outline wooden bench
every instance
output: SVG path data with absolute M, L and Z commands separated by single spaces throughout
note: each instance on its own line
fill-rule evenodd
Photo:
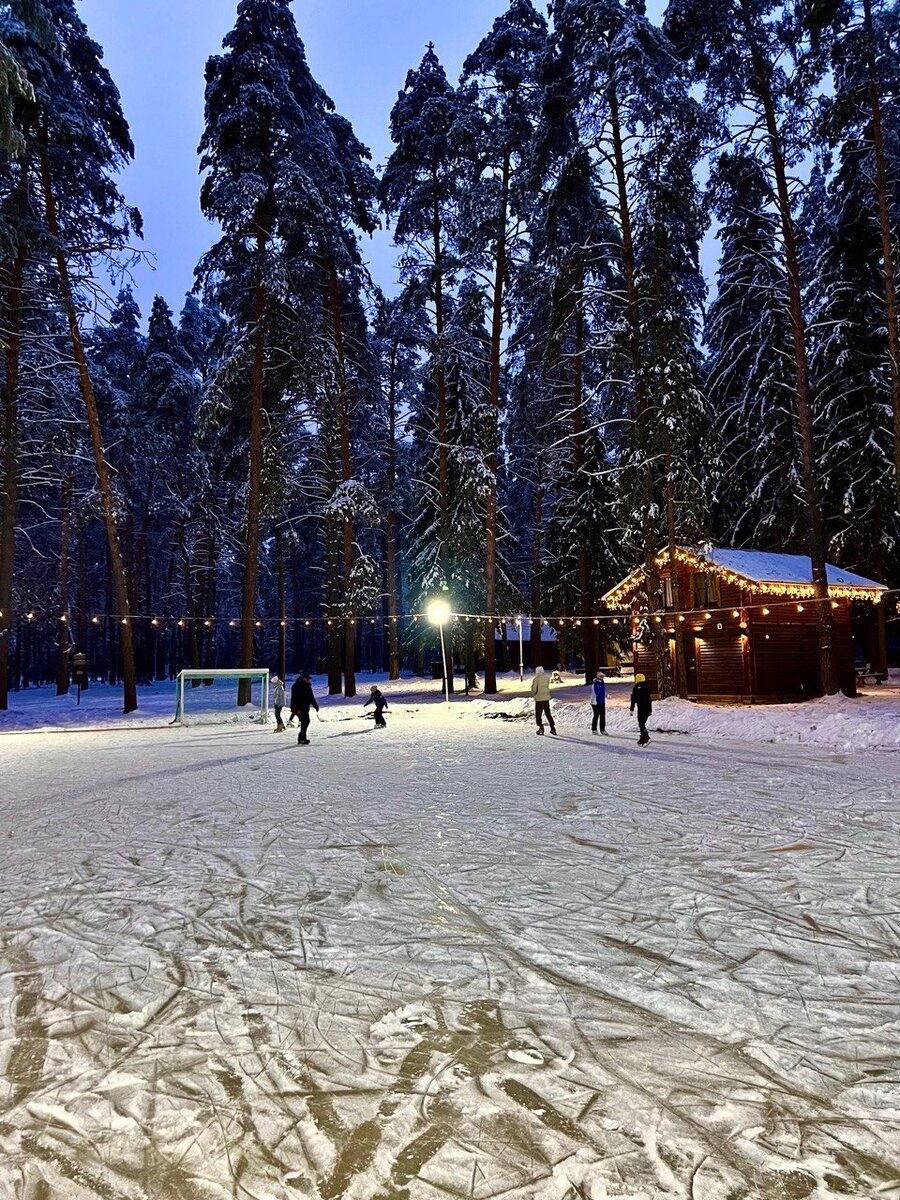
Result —
M 886 672 L 876 671 L 871 669 L 869 664 L 863 664 L 856 669 L 856 686 L 865 686 L 870 679 L 875 685 L 880 685 L 887 680 L 887 676 Z

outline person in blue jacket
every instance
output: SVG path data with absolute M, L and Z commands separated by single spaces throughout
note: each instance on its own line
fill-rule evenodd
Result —
M 592 696 L 591 705 L 593 712 L 592 733 L 606 735 L 605 688 L 605 677 L 598 668 L 592 686 Z

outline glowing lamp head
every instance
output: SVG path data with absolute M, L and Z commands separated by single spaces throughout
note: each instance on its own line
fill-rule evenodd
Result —
M 427 611 L 427 617 L 430 623 L 437 626 L 441 626 L 445 624 L 450 620 L 451 614 L 451 610 L 447 601 L 443 599 L 435 599 L 428 604 Z

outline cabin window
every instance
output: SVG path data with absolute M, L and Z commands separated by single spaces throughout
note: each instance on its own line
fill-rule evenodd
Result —
M 671 578 L 665 578 L 662 582 L 663 589 L 664 605 L 665 609 L 672 609 L 674 605 L 673 590 Z
M 718 577 L 714 573 L 708 572 L 696 572 L 693 577 L 693 593 L 694 607 L 709 608 L 718 606 L 720 601 Z

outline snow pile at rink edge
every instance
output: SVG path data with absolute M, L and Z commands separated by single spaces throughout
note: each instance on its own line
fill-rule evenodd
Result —
M 863 696 L 855 698 L 837 696 L 794 704 L 770 705 L 721 705 L 693 702 L 675 698 L 654 702 L 653 713 L 648 722 L 650 732 L 687 735 L 708 738 L 725 738 L 739 741 L 795 744 L 851 751 L 880 750 L 900 750 L 900 698 L 889 704 Z M 533 704 L 527 697 L 503 703 L 477 701 L 457 712 L 461 720 L 475 714 L 485 718 L 532 719 Z M 589 732 L 590 710 L 588 702 L 553 701 L 553 709 L 561 733 Z M 607 705 L 607 729 L 611 734 L 637 733 L 636 719 L 625 704 Z
M 729 739 L 742 742 L 791 744 L 843 751 L 895 751 L 900 749 L 900 680 L 894 671 L 888 684 L 854 698 L 838 696 L 798 703 L 759 705 L 700 703 L 673 698 L 655 702 L 648 726 L 651 734 L 685 735 L 705 739 Z M 494 698 L 469 697 L 457 692 L 446 706 L 438 682 L 407 677 L 391 683 L 381 674 L 360 680 L 360 695 L 354 700 L 325 695 L 324 678 L 313 680 L 326 724 L 365 721 L 362 703 L 374 678 L 387 696 L 389 725 L 493 720 L 523 732 L 534 723 L 534 706 L 528 693 L 530 675 L 520 684 L 517 673 L 500 679 L 501 695 Z M 10 711 L 0 714 L 0 734 L 23 732 L 36 734 L 78 730 L 160 728 L 173 723 L 174 685 L 168 681 L 139 689 L 139 711 L 123 716 L 120 689 L 94 684 L 79 708 L 74 696 L 55 697 L 52 687 L 38 687 L 10 695 Z M 563 684 L 553 689 L 552 707 L 562 736 L 590 737 L 589 690 L 580 678 L 569 674 Z M 637 738 L 637 722 L 629 710 L 630 680 L 607 681 L 606 727 L 611 735 Z M 188 712 L 188 724 L 260 728 L 259 710 L 255 706 L 246 711 L 227 710 L 214 713 L 198 709 Z

